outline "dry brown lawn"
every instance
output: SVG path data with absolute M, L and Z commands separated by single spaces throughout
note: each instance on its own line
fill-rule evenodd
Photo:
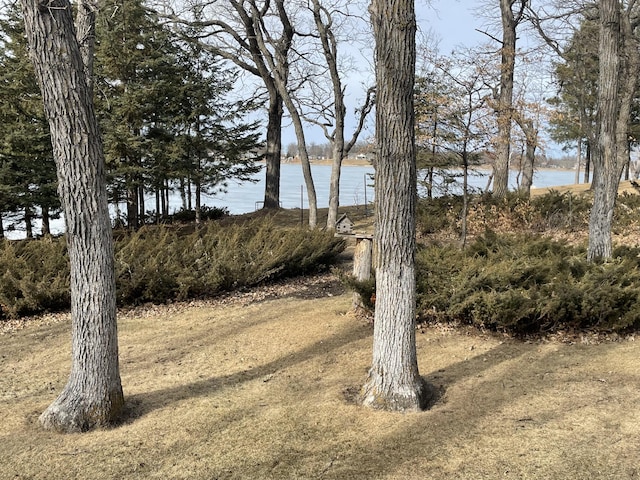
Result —
M 590 183 L 582 183 L 578 184 L 569 185 L 537 188 L 531 188 L 531 196 L 534 197 L 544 195 L 552 191 L 561 193 L 584 194 L 590 191 L 591 185 Z M 620 194 L 624 193 L 631 194 L 637 194 L 640 192 L 631 183 L 629 180 L 624 180 L 620 182 L 618 193 Z
M 365 409 L 353 403 L 353 392 L 363 383 L 370 360 L 372 326 L 350 314 L 350 298 L 328 275 L 312 283 L 297 281 L 264 295 L 259 291 L 220 301 L 143 308 L 119 315 L 121 371 L 130 417 L 118 427 L 81 434 L 63 435 L 42 431 L 36 418 L 63 387 L 69 368 L 69 320 L 64 316 L 29 322 L 24 328 L 0 334 L 0 479 L 589 479 L 640 479 L 640 343 L 629 338 L 592 344 L 576 337 L 574 343 L 546 340 L 525 342 L 490 334 L 438 327 L 420 329 L 417 336 L 420 370 L 440 395 L 430 410 L 417 414 L 387 413 Z

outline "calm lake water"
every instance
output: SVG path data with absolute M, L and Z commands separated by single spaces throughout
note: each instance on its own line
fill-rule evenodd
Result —
M 258 183 L 230 184 L 228 193 L 206 198 L 206 205 L 225 207 L 233 214 L 238 214 L 252 211 L 260 207 L 264 196 L 264 173 L 256 176 Z M 373 181 L 368 175 L 375 173 L 373 167 L 351 166 L 345 166 L 342 171 L 340 186 L 340 205 L 362 205 L 365 201 L 372 202 L 374 197 Z M 307 195 L 302 172 L 300 165 L 288 164 L 283 164 L 281 171 L 281 202 L 283 208 L 300 208 L 302 203 L 303 208 L 308 208 Z M 327 165 L 312 165 L 312 171 L 319 208 L 328 207 L 329 189 L 331 166 Z M 573 184 L 575 173 L 571 171 L 555 170 L 537 171 L 534 176 L 534 187 L 540 187 Z M 478 171 L 469 178 L 469 186 L 480 189 L 485 189 L 490 171 Z M 510 188 L 516 188 L 518 179 L 515 171 L 510 173 Z M 449 189 L 449 193 L 461 193 L 460 185 L 452 185 Z
M 264 195 L 264 171 L 255 176 L 256 183 L 239 183 L 230 182 L 226 193 L 211 196 L 203 195 L 203 204 L 209 206 L 226 207 L 232 215 L 250 212 L 260 208 Z M 340 205 L 362 205 L 366 202 L 372 202 L 374 197 L 373 180 L 368 176 L 374 172 L 373 167 L 345 166 L 342 171 L 341 178 Z M 281 168 L 281 204 L 283 208 L 308 208 L 307 194 L 300 164 L 283 164 Z M 331 165 L 312 165 L 312 171 L 319 208 L 328 207 L 329 186 Z M 545 170 L 534 173 L 534 187 L 543 187 L 574 184 L 574 171 Z M 489 171 L 481 171 L 472 175 L 469 180 L 470 186 L 480 189 L 486 188 Z M 17 224 L 13 231 L 5 232 L 7 237 L 12 239 L 25 238 L 24 225 Z M 179 195 L 172 195 L 170 205 L 172 212 L 181 208 Z M 62 220 L 52 221 L 52 231 L 59 234 L 64 228 Z M 517 188 L 517 177 L 515 171 L 510 174 L 510 188 Z M 154 208 L 155 200 L 153 196 L 148 196 L 147 208 Z M 459 188 L 452 184 L 449 193 L 460 193 Z M 40 230 L 40 226 L 37 222 L 33 228 L 37 234 Z M 4 224 L 6 230 L 8 223 L 5 219 Z

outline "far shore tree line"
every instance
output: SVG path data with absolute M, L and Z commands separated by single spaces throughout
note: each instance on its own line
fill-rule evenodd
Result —
M 266 162 L 265 209 L 278 208 L 283 117 L 285 108 L 293 125 L 309 198 L 309 227 L 317 227 L 317 205 L 304 123 L 319 126 L 332 146 L 332 171 L 328 227 L 334 227 L 338 209 L 338 188 L 342 161 L 353 148 L 375 103 L 376 231 L 376 299 L 372 366 L 360 396 L 364 405 L 391 410 L 420 410 L 428 404 L 429 391 L 418 371 L 415 342 L 416 282 L 415 276 L 417 156 L 424 162 L 447 158 L 463 168 L 463 239 L 467 199 L 467 174 L 482 151 L 493 153 L 493 197 L 503 199 L 507 194 L 508 171 L 517 145 L 521 145 L 522 170 L 521 195 L 529 194 L 540 135 L 550 111 L 557 138 L 587 149 L 595 199 L 590 213 L 588 261 L 606 259 L 612 256 L 611 227 L 618 186 L 632 144 L 640 53 L 638 49 L 640 8 L 635 0 L 612 0 L 538 7 L 527 0 L 487 0 L 483 5 L 500 27 L 486 32 L 488 41 L 479 51 L 440 56 L 436 49 L 425 48 L 419 67 L 414 0 L 371 0 L 368 22 L 358 2 L 232 0 L 160 3 L 155 10 L 140 0 L 81 0 L 72 6 L 69 0 L 20 1 L 21 11 L 10 7 L 2 20 L 0 92 L 2 149 L 0 153 L 0 210 L 4 212 L 46 210 L 49 216 L 60 210 L 64 213 L 69 256 L 72 329 L 71 374 L 62 392 L 40 417 L 43 427 L 60 431 L 81 431 L 115 422 L 125 405 L 118 364 L 113 240 L 108 208 L 109 200 L 127 199 L 126 223 L 136 227 L 145 216 L 144 192 L 156 192 L 156 212 L 165 212 L 168 192 L 177 183 L 184 197 L 197 200 L 204 189 L 220 188 L 228 178 L 245 178 L 255 172 L 255 157 L 261 150 Z M 374 39 L 375 86 L 364 87 L 354 129 L 348 133 L 344 74 L 341 44 L 354 29 L 362 29 L 362 39 Z M 549 104 L 535 87 L 533 54 L 519 50 L 517 41 L 525 26 L 535 32 L 541 44 L 554 53 L 558 94 Z M 582 62 L 582 55 L 593 56 L 593 50 L 576 52 L 577 36 L 590 20 L 596 23 L 598 62 Z M 260 145 L 259 125 L 245 120 L 258 107 L 267 107 L 266 144 Z M 239 79 L 248 83 L 252 75 L 261 86 L 233 102 L 228 95 Z M 29 75 L 25 54 L 27 50 L 35 70 Z M 57 179 L 58 205 L 52 193 Z

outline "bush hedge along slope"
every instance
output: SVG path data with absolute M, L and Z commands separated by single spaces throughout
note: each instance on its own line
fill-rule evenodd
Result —
M 134 233 L 121 233 L 117 234 L 115 259 L 118 302 L 119 306 L 211 296 L 222 291 L 253 285 L 280 278 L 324 270 L 334 263 L 338 254 L 344 249 L 344 241 L 334 237 L 332 233 L 296 228 L 279 228 L 269 218 L 237 224 L 206 223 L 198 229 L 157 226 L 144 228 Z M 36 241 L 0 241 L 0 272 L 3 272 L 0 285 L 0 317 L 10 318 L 69 308 L 69 266 L 64 238 L 49 238 Z

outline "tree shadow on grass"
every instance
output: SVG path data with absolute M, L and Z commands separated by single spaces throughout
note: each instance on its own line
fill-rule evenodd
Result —
M 562 383 L 568 369 L 580 361 L 581 352 L 560 350 L 537 354 L 537 345 L 508 342 L 475 357 L 455 363 L 427 374 L 424 378 L 440 390 L 440 398 L 430 411 L 398 417 L 398 424 L 404 425 L 380 436 L 375 432 L 351 442 L 347 448 L 337 443 L 326 445 L 317 456 L 335 460 L 321 477 L 326 479 L 359 478 L 426 478 L 435 479 L 498 478 L 509 472 L 508 478 L 542 478 L 585 478 L 584 473 L 598 471 L 585 466 L 585 472 L 576 473 L 572 464 L 558 454 L 564 449 L 568 452 L 580 436 L 579 428 L 563 437 L 544 440 L 544 430 L 549 422 L 552 434 L 575 406 L 575 399 L 570 393 L 564 394 Z M 494 450 L 512 435 L 514 442 L 503 450 Z M 307 461 L 301 456 L 298 464 L 288 466 L 295 471 Z M 590 395 L 582 400 L 592 405 L 596 402 Z M 542 442 L 532 446 L 527 443 L 541 438 Z M 478 458 L 464 457 L 472 451 Z M 527 431 L 534 431 L 531 437 L 526 436 Z M 573 355 L 573 364 L 568 358 Z
M 263 378 L 298 364 L 329 353 L 371 336 L 371 328 L 365 325 L 354 324 L 346 331 L 341 331 L 300 350 L 277 359 L 268 363 L 227 375 L 213 377 L 186 384 L 181 384 L 150 392 L 131 395 L 126 397 L 126 405 L 122 423 L 129 423 L 155 410 L 161 409 L 171 404 L 188 399 L 206 396 L 225 388 L 232 388 L 257 379 Z
M 476 389 L 478 404 L 475 411 L 459 411 L 458 398 L 450 400 L 446 392 L 472 378 L 482 379 L 486 372 L 506 362 L 526 364 L 522 359 L 534 349 L 535 345 L 513 344 L 504 343 L 487 352 L 453 364 L 423 376 L 433 396 L 426 412 L 406 415 L 372 411 L 370 415 L 399 415 L 399 423 L 408 419 L 413 422 L 406 429 L 396 430 L 393 434 L 379 435 L 374 432 L 348 445 L 348 449 L 338 443 L 326 445 L 316 456 L 330 459 L 331 468 L 322 473 L 322 478 L 384 478 L 395 473 L 401 464 L 422 463 L 427 457 L 447 452 L 454 438 L 479 427 L 485 417 L 493 414 L 505 402 L 515 400 L 526 392 L 514 392 L 506 398 L 492 399 L 491 389 L 495 387 L 495 381 L 488 385 L 480 382 Z M 302 455 L 297 460 L 297 464 L 282 465 L 281 475 L 288 476 L 293 471 L 301 471 L 309 460 Z M 342 393 L 350 404 L 357 398 L 358 387 L 352 387 Z M 406 478 L 431 478 L 430 472 L 422 472 L 419 477 L 410 476 Z M 503 377 L 523 374 L 508 370 Z M 454 425 L 453 429 L 446 428 L 445 424 Z M 399 454 L 394 463 L 393 452 Z M 381 462 L 381 457 L 388 460 Z

